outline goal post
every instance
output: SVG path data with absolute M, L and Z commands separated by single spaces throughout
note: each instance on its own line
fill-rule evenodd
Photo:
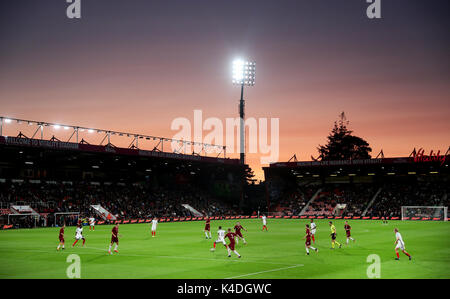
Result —
M 417 219 L 417 220 L 425 218 L 430 218 L 431 220 L 435 220 L 448 221 L 448 207 L 444 206 L 401 206 L 401 220 L 413 220 Z
M 7 221 L 8 225 L 13 225 L 13 227 L 18 228 L 34 228 L 38 226 L 39 218 L 40 220 L 40 216 L 39 214 L 29 213 L 14 213 L 10 214 L 7 214 Z

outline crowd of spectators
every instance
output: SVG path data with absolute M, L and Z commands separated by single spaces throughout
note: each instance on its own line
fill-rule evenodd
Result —
M 440 182 L 419 182 L 397 183 L 387 183 L 383 185 L 377 186 L 369 184 L 357 184 L 323 185 L 321 191 L 313 202 L 308 207 L 304 215 L 341 216 L 361 216 L 366 208 L 369 207 L 366 216 L 375 217 L 401 217 L 401 206 L 448 206 L 450 197 L 450 187 Z M 370 208 L 369 204 L 379 189 L 381 189 Z M 339 209 L 336 208 L 338 204 L 345 204 L 345 208 Z
M 55 213 L 79 212 L 83 216 L 87 217 L 96 214 L 90 205 L 100 205 L 113 215 L 120 219 L 164 217 L 180 217 L 197 216 L 191 211 L 182 205 L 187 204 L 204 216 L 237 215 L 240 211 L 235 207 L 228 205 L 214 197 L 206 191 L 192 186 L 185 186 L 181 189 L 169 190 L 162 188 L 151 189 L 146 184 L 103 184 L 95 183 L 43 182 L 37 183 L 21 182 L 19 183 L 0 183 L 0 204 L 2 208 L 14 203 L 20 205 L 29 205 L 37 212 L 51 215 Z
M 384 185 L 374 204 L 370 208 L 367 214 L 368 216 L 401 217 L 401 206 L 448 206 L 450 195 L 450 186 L 446 185 L 441 182 L 418 182 L 416 183 L 407 184 L 393 183 Z
M 313 202 L 309 205 L 305 215 L 319 215 L 328 216 L 332 215 L 337 216 L 348 216 L 361 215 L 373 197 L 376 191 L 374 186 L 367 184 L 331 184 L 322 186 L 321 191 Z M 337 204 L 345 205 L 345 208 L 336 210 Z
M 276 203 L 271 207 L 271 211 L 275 211 L 278 215 L 285 216 L 298 215 L 306 205 L 309 200 L 310 200 L 314 193 L 317 189 L 317 187 L 299 187 L 292 192 L 287 193 L 280 201 Z

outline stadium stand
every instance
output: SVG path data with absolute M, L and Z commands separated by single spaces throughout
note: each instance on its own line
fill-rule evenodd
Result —
M 204 216 L 231 215 L 243 214 L 246 207 L 242 204 L 243 176 L 247 166 L 239 164 L 235 159 L 166 153 L 158 151 L 146 151 L 135 148 L 123 149 L 104 146 L 62 142 L 55 140 L 50 143 L 39 140 L 35 142 L 27 138 L 6 137 L 0 136 L 0 206 L 3 214 L 0 218 L 0 224 L 13 223 L 15 227 L 50 226 L 57 224 L 54 213 L 78 213 L 85 218 L 95 213 L 90 205 L 99 205 L 120 219 L 163 217 L 193 217 L 193 212 L 182 205 L 187 204 Z M 12 214 L 12 205 L 29 206 L 39 213 L 38 221 L 31 216 Z M 69 215 L 65 221 L 71 221 Z
M 372 216 L 399 217 L 401 216 L 401 206 L 448 206 L 449 202 L 448 199 L 450 196 L 450 187 L 439 182 L 422 182 L 418 181 L 410 184 L 395 184 L 391 183 L 384 186 L 377 200 L 369 210 L 367 215 Z
M 291 210 L 278 207 L 305 207 L 301 209 L 292 209 L 292 213 L 300 216 L 369 217 L 401 217 L 401 206 L 448 206 L 450 195 L 450 173 L 449 168 L 450 156 L 446 155 L 444 159 L 417 159 L 413 157 L 339 161 L 281 162 L 272 164 L 264 169 L 270 204 L 273 210 L 287 211 L 284 215 L 288 215 Z M 304 189 L 306 185 L 310 189 L 305 193 L 297 193 L 297 189 Z M 318 193 L 307 205 L 308 199 L 314 193 Z
M 120 219 L 166 217 L 183 217 L 194 216 L 190 211 L 181 205 L 186 203 L 194 207 L 205 216 L 237 215 L 239 210 L 227 205 L 196 188 L 192 186 L 184 190 L 171 191 L 161 188 L 152 192 L 145 184 L 134 184 L 128 185 L 124 184 L 72 183 L 60 183 L 54 182 L 48 183 L 31 183 L 27 182 L 17 183 L 0 183 L 0 201 L 3 206 L 17 204 L 30 206 L 40 213 L 46 213 L 79 212 L 85 216 L 94 214 L 90 206 L 98 203 Z M 53 219 L 49 217 L 49 226 L 53 225 Z
M 333 215 L 338 204 L 346 204 L 345 208 L 339 216 L 347 216 L 362 215 L 362 213 L 369 202 L 374 195 L 376 187 L 365 184 L 339 185 L 333 184 L 324 186 L 318 197 L 310 205 L 304 215 L 319 215 L 328 216 Z

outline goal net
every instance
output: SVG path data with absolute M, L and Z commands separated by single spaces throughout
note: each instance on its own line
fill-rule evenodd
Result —
M 448 221 L 448 208 L 444 206 L 401 206 L 401 212 L 402 220 L 420 220 L 424 218 L 428 218 L 431 220 L 437 220 Z
M 40 223 L 40 218 L 39 214 L 29 213 L 12 213 L 14 214 L 10 214 L 6 215 L 7 219 L 7 224 L 9 225 L 13 225 L 14 228 L 34 228 L 38 226 L 42 226 L 42 223 Z

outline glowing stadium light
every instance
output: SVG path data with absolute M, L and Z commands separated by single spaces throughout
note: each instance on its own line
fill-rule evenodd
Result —
M 245 165 L 245 135 L 244 120 L 245 114 L 244 109 L 245 105 L 244 96 L 244 86 L 254 86 L 255 82 L 255 73 L 256 63 L 247 61 L 241 59 L 237 59 L 233 61 L 233 69 L 232 80 L 233 84 L 241 85 L 241 95 L 239 108 L 240 118 L 240 163 Z
M 67 130 L 71 127 L 66 126 L 64 126 L 64 130 Z
M 235 84 L 250 86 L 253 86 L 255 83 L 255 64 L 254 62 L 250 62 L 239 59 L 233 61 L 233 67 L 232 82 Z
M 54 129 L 58 130 L 59 128 L 60 130 L 60 125 L 54 125 L 54 127 L 53 125 Z
M 95 131 L 92 129 L 88 129 L 88 133 L 93 133 Z
M 11 123 L 11 119 L 4 119 L 5 123 Z

